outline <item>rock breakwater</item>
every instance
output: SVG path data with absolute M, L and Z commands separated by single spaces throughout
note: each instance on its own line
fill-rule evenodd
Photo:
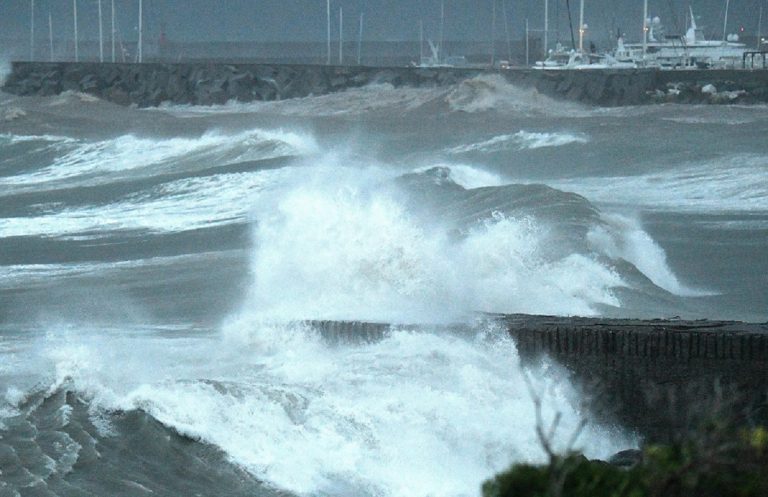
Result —
M 222 104 L 233 99 L 242 102 L 279 100 L 325 94 L 372 84 L 389 84 L 395 87 L 444 87 L 484 74 L 498 74 L 511 83 L 526 88 L 534 88 L 544 95 L 600 106 L 616 106 L 666 102 L 685 103 L 745 103 L 768 102 L 768 71 L 661 71 L 649 69 L 625 70 L 567 70 L 545 71 L 530 69 L 516 69 L 497 71 L 478 68 L 434 68 L 206 63 L 169 63 L 129 64 L 14 62 L 3 91 L 22 96 L 48 96 L 67 91 L 83 92 L 118 104 L 145 107 L 157 106 L 163 103 L 202 105 Z

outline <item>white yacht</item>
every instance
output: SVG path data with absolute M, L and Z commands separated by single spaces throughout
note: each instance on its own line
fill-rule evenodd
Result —
M 637 65 L 634 60 L 619 60 L 614 56 L 609 54 L 587 53 L 577 50 L 566 50 L 562 45 L 558 43 L 555 49 L 549 51 L 548 57 L 542 61 L 537 61 L 533 67 L 535 69 L 557 70 L 560 69 L 579 70 L 602 69 L 623 69 L 636 68 Z
M 614 56 L 617 60 L 634 61 L 641 66 L 658 66 L 662 68 L 730 68 L 737 67 L 742 63 L 743 53 L 749 50 L 745 44 L 739 43 L 737 35 L 728 35 L 723 41 L 707 40 L 696 23 L 692 8 L 690 8 L 690 26 L 684 36 L 663 36 L 660 19 L 656 17 L 648 25 L 648 40 L 645 46 L 641 43 L 624 44 L 621 39 Z

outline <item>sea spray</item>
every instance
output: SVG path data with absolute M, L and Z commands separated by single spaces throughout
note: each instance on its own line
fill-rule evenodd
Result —
M 572 253 L 553 260 L 542 257 L 542 245 L 549 237 L 548 229 L 532 217 L 513 218 L 499 212 L 471 227 L 457 238 L 455 228 L 439 218 L 416 215 L 406 209 L 408 194 L 361 178 L 357 167 L 354 176 L 342 169 L 332 169 L 298 186 L 275 190 L 268 196 L 261 196 L 257 209 L 258 222 L 254 228 L 253 288 L 247 304 L 250 313 L 287 319 L 366 319 L 393 322 L 439 322 L 462 320 L 476 312 L 544 312 L 574 314 L 595 314 L 594 304 L 619 306 L 610 289 L 623 284 L 619 276 L 587 254 Z
M 383 340 L 357 345 L 328 345 L 308 326 L 262 322 L 257 324 L 234 320 L 224 327 L 221 336 L 164 339 L 90 329 L 52 331 L 41 345 L 57 372 L 53 389 L 73 389 L 90 403 L 93 421 L 108 432 L 109 413 L 142 410 L 178 433 L 221 448 L 231 460 L 275 487 L 305 495 L 333 494 L 344 489 L 355 495 L 419 496 L 428 494 L 442 496 L 475 495 L 481 482 L 513 461 L 540 461 L 545 457 L 535 434 L 535 410 L 522 375 L 531 374 L 543 399 L 543 417 L 550 421 L 558 412 L 562 420 L 556 438 L 561 448 L 585 414 L 575 392 L 568 384 L 565 373 L 548 362 L 525 373 L 512 342 L 503 330 L 488 326 L 461 334 L 428 329 L 392 330 Z M 577 444 L 593 456 L 604 457 L 635 442 L 616 432 L 590 424 Z

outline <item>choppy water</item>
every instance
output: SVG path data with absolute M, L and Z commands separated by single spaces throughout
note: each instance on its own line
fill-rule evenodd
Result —
M 334 95 L 281 102 L 140 110 L 122 108 L 73 93 L 44 99 L 0 97 L 0 495 L 262 495 L 478 496 L 480 482 L 513 461 L 535 461 L 544 457 L 534 434 L 535 412 L 514 345 L 478 313 L 541 313 L 567 315 L 710 318 L 768 320 L 768 148 L 768 108 L 661 106 L 595 110 L 552 100 L 489 77 L 445 89 L 397 89 L 375 86 Z M 585 413 L 576 389 L 555 365 L 543 364 L 529 371 L 544 399 L 544 416 L 563 415 L 559 437 L 564 443 Z M 331 343 L 302 320 L 354 320 L 408 324 L 373 342 Z M 591 456 L 602 457 L 636 442 L 617 427 L 590 425 L 578 442 Z

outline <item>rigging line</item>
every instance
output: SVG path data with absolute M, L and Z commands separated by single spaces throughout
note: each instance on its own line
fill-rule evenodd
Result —
M 573 26 L 571 11 L 570 4 L 570 0 L 566 0 L 566 7 L 567 5 L 569 23 L 571 38 L 573 50 L 576 50 L 576 45 L 574 33 Z

